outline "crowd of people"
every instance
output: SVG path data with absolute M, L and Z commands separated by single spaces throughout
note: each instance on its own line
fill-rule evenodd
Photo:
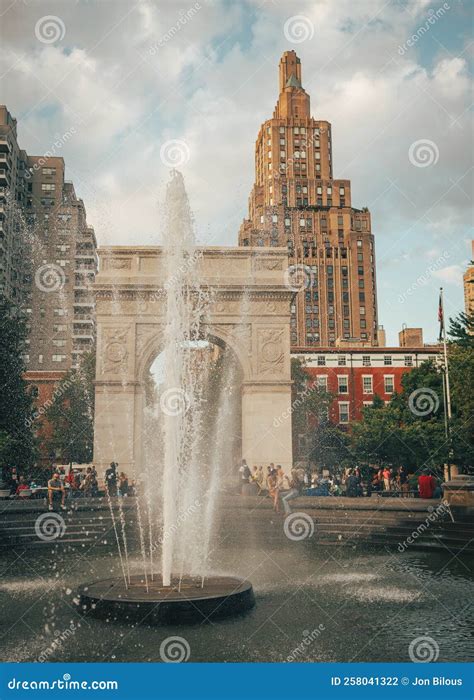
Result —
M 244 458 L 239 466 L 239 481 L 243 484 L 254 484 L 258 496 L 267 495 L 272 499 L 275 511 L 279 513 L 281 504 L 285 513 L 291 512 L 288 502 L 299 495 L 316 496 L 340 496 L 355 497 L 370 496 L 374 493 L 380 495 L 400 497 L 417 497 L 425 499 L 440 498 L 442 494 L 441 483 L 429 470 L 424 470 L 419 474 L 402 467 L 394 468 L 386 467 L 378 469 L 369 468 L 363 471 L 358 467 L 347 469 L 339 476 L 323 471 L 323 475 L 301 468 L 293 468 L 289 477 L 280 465 L 271 464 L 267 467 L 255 466 L 251 469 Z
M 38 479 L 27 479 L 24 475 L 19 475 L 16 468 L 3 470 L 0 482 L 0 488 L 4 491 L 8 491 L 11 498 L 43 497 L 46 493 L 47 503 L 49 510 L 66 509 L 66 498 L 95 497 L 103 495 L 104 491 L 100 489 L 95 465 L 84 468 L 70 466 L 67 472 L 64 466 L 53 467 L 45 470 L 43 476 Z M 104 481 L 105 492 L 111 496 L 125 497 L 134 493 L 134 486 L 130 484 L 127 476 L 123 471 L 118 473 L 118 464 L 113 461 L 106 471 Z

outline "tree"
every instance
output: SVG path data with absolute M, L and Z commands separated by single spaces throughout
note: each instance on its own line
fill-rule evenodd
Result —
M 449 454 L 449 445 L 446 438 L 443 411 L 442 377 L 439 368 L 430 360 L 402 376 L 402 392 L 394 394 L 390 403 L 386 406 L 378 396 L 374 401 L 373 406 L 363 409 L 363 420 L 353 426 L 352 437 L 354 450 L 360 459 L 380 465 L 404 466 L 410 470 L 416 471 L 427 467 L 440 471 Z
M 79 368 L 69 370 L 62 379 L 55 391 L 54 398 L 45 415 L 52 428 L 52 436 L 48 446 L 50 452 L 59 453 L 61 460 L 66 462 L 86 463 L 92 461 L 93 449 L 94 398 L 95 352 L 92 351 L 84 356 Z
M 303 362 L 295 357 L 291 361 L 292 389 L 292 396 L 291 411 L 293 442 L 293 452 L 296 459 L 309 459 L 315 453 L 313 445 L 315 434 L 328 420 L 330 406 L 334 396 L 317 385 L 307 371 Z
M 454 319 L 450 319 L 448 351 L 448 359 L 452 416 L 451 425 L 451 440 L 454 462 L 462 468 L 464 472 L 472 471 L 474 467 L 474 396 L 472 390 L 474 383 L 474 314 L 467 314 L 462 312 Z
M 464 312 L 460 312 L 460 314 L 456 317 L 454 319 L 450 318 L 450 326 L 448 331 L 448 335 L 451 342 L 458 346 L 474 349 L 474 313 L 468 314 Z
M 23 376 L 25 371 L 24 354 L 27 347 L 25 341 L 27 333 L 25 319 L 22 311 L 1 294 L 0 299 L 0 459 L 0 467 L 16 467 L 28 473 L 31 469 L 37 457 L 37 446 L 32 427 L 33 401 Z

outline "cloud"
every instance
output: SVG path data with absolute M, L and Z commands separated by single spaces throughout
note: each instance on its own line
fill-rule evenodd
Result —
M 429 1 L 412 2 L 301 0 L 297 12 L 313 23 L 313 39 L 292 45 L 284 36 L 284 23 L 296 13 L 294 2 L 212 2 L 188 0 L 184 5 L 169 1 L 66 3 L 54 0 L 46 5 L 39 3 L 14 4 L 5 14 L 0 61 L 2 92 L 11 111 L 19 120 L 19 141 L 31 154 L 47 151 L 54 136 L 75 125 L 77 133 L 63 148 L 67 171 L 84 201 L 100 242 L 147 244 L 159 239 L 160 205 L 168 170 L 160 160 L 160 146 L 169 139 L 185 140 L 191 156 L 183 169 L 199 235 L 217 244 L 235 244 L 254 176 L 254 143 L 261 123 L 271 116 L 278 96 L 278 62 L 282 52 L 293 47 L 302 59 L 303 84 L 311 95 L 313 116 L 333 123 L 334 176 L 352 179 L 353 205 L 371 207 L 379 269 L 385 271 L 384 288 L 396 290 L 403 264 L 417 250 L 410 275 L 416 279 L 416 265 L 434 249 L 451 249 L 453 274 L 466 255 L 463 241 L 470 223 L 472 176 L 468 143 L 472 143 L 466 21 L 461 7 L 455 6 L 401 57 L 398 49 L 428 17 Z M 41 44 L 35 37 L 34 25 L 42 14 L 57 14 L 67 27 L 64 40 L 52 45 Z M 409 161 L 409 148 L 417 140 L 430 140 L 440 153 L 436 163 L 423 169 Z M 380 294 L 381 323 L 391 315 L 391 296 Z M 442 32 L 452 32 L 458 49 L 447 53 L 438 44 L 449 43 Z M 460 291 L 452 304 L 463 303 Z
M 464 268 L 459 265 L 451 265 L 434 272 L 433 273 L 434 276 L 442 281 L 446 284 L 456 285 L 454 286 L 462 287 L 462 277 L 464 272 Z

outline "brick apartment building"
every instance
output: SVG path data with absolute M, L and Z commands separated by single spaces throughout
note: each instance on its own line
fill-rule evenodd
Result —
M 291 310 L 291 342 L 293 347 L 334 347 L 338 339 L 357 339 L 375 346 L 379 345 L 378 330 L 374 240 L 371 230 L 371 220 L 369 210 L 353 208 L 351 200 L 351 182 L 346 179 L 334 179 L 333 172 L 331 124 L 327 121 L 313 118 L 310 111 L 310 98 L 302 86 L 301 62 L 294 51 L 287 51 L 282 56 L 279 67 L 279 98 L 272 118 L 262 123 L 255 146 L 255 182 L 249 200 L 249 217 L 242 223 L 239 234 L 239 246 L 278 246 L 288 248 L 289 263 L 304 274 L 304 286 L 296 295 Z
M 36 396 L 36 406 L 39 412 L 53 400 L 58 383 L 68 370 L 78 366 L 82 355 L 95 347 L 95 310 L 92 286 L 97 270 L 97 244 L 94 231 L 87 223 L 84 203 L 77 197 L 73 183 L 65 180 L 65 166 L 63 158 L 49 155 L 30 156 L 18 146 L 16 121 L 5 106 L 0 107 L 0 287 L 7 297 L 21 306 L 27 316 L 28 340 L 24 358 L 27 369 L 26 378 Z M 43 424 L 43 436 L 48 434 L 48 426 Z
M 291 356 L 301 359 L 312 379 L 317 385 L 335 396 L 330 409 L 330 421 L 345 426 L 362 418 L 362 411 L 365 406 L 371 405 L 375 396 L 380 397 L 384 402 L 389 402 L 395 392 L 400 392 L 402 387 L 401 383 L 403 375 L 427 360 L 439 360 L 441 350 L 439 345 L 423 345 L 422 329 L 404 329 L 399 333 L 400 346 L 379 348 L 344 345 L 336 348 L 296 350 Z

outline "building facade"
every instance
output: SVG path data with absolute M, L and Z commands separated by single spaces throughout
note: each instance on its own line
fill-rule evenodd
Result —
M 26 152 L 20 149 L 17 139 L 17 122 L 4 105 L 0 105 L 0 290 L 7 298 L 16 303 L 20 303 L 23 297 L 23 293 L 29 282 L 29 276 L 25 266 L 25 261 L 23 253 L 23 235 L 25 228 L 26 179 L 27 157 Z
M 95 348 L 95 303 L 92 287 L 98 267 L 97 244 L 94 230 L 87 223 L 84 203 L 76 194 L 72 182 L 65 181 L 65 166 L 63 158 L 49 155 L 31 156 L 19 147 L 17 139 L 17 123 L 5 106 L 0 106 L 0 289 L 11 301 L 19 305 L 27 316 L 28 335 L 24 359 L 27 370 L 25 377 L 36 397 L 37 420 L 40 437 L 47 439 L 50 434 L 50 427 L 44 419 L 45 411 L 58 396 L 58 384 L 69 369 L 78 367 L 82 356 Z M 43 451 L 43 460 L 52 457 Z
M 380 397 L 384 402 L 389 402 L 395 392 L 401 392 L 403 375 L 427 360 L 437 361 L 440 357 L 440 346 L 370 348 L 350 347 L 295 352 L 292 356 L 301 360 L 312 380 L 317 386 L 334 395 L 329 416 L 331 422 L 348 427 L 353 421 L 361 420 L 363 408 L 372 404 L 375 396 Z
M 95 319 L 92 286 L 97 270 L 96 238 L 93 229 L 87 225 L 85 208 L 81 199 L 77 198 L 73 184 L 64 180 L 65 170 L 63 159 L 57 157 L 33 156 L 28 158 L 28 192 L 26 208 L 33 230 L 33 267 L 31 283 L 27 296 L 26 311 L 28 315 L 29 335 L 29 351 L 25 359 L 29 372 L 55 372 L 77 367 L 83 354 L 94 347 L 95 337 Z
M 255 150 L 255 182 L 249 198 L 249 218 L 243 221 L 239 233 L 239 246 L 286 246 L 293 275 L 289 282 L 296 292 L 291 309 L 291 342 L 294 349 L 311 346 L 334 347 L 338 340 L 355 343 L 360 341 L 371 346 L 378 346 L 378 328 L 374 239 L 372 234 L 370 213 L 366 208 L 357 209 L 352 206 L 350 180 L 334 179 L 333 172 L 331 125 L 327 121 L 313 118 L 310 111 L 310 98 L 302 86 L 301 62 L 293 50 L 283 54 L 279 67 L 279 98 L 272 118 L 262 124 L 257 138 Z
M 474 241 L 471 241 L 472 252 L 472 256 L 471 261 L 468 267 L 463 276 L 464 297 L 465 311 L 466 314 L 469 315 L 474 313 Z

